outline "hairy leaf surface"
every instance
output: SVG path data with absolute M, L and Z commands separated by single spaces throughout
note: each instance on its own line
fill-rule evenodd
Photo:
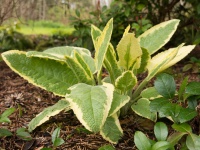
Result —
M 141 56 L 142 55 L 142 51 L 139 44 L 137 39 L 134 34 L 135 33 L 126 33 L 128 34 L 124 35 L 117 46 L 117 51 L 119 58 L 119 66 L 123 67 L 124 69 L 129 70 L 130 67 L 132 67 L 137 58 Z
M 52 106 L 51 106 L 47 108 L 46 108 L 33 119 L 31 121 L 28 125 L 28 128 L 29 132 L 33 131 L 34 129 L 42 124 L 47 121 L 48 121 L 51 116 L 55 116 L 56 115 L 62 111 L 64 110 L 67 111 L 71 109 L 68 102 L 65 100 L 59 100 L 57 103 Z
M 167 21 L 159 24 L 155 26 L 154 26 L 148 30 L 138 37 L 139 43 L 140 41 L 140 46 L 148 50 L 150 54 L 152 54 L 154 53 L 167 43 L 170 39 L 176 30 L 180 20 L 174 19 Z
M 89 85 L 81 83 L 79 83 L 69 88 L 70 92 L 71 93 L 66 95 L 66 99 L 70 102 L 70 105 L 79 120 L 85 127 L 87 129 L 94 132 L 99 132 L 101 128 L 105 122 L 108 115 L 109 111 L 110 110 L 113 97 L 114 88 L 112 84 L 105 83 L 104 85 L 94 86 Z
M 122 72 L 124 73 L 116 79 L 115 85 L 117 89 L 119 89 L 124 92 L 125 91 L 127 91 L 133 89 L 133 88 L 136 84 L 137 83 L 137 79 L 135 75 L 134 75 L 132 71 L 124 71 L 126 72 Z
M 100 133 L 103 137 L 103 138 L 112 143 L 116 144 L 121 137 L 123 136 L 123 132 L 118 119 L 117 114 L 114 114 L 114 115 L 107 118 L 105 123 L 102 128 L 101 127 Z
M 26 57 L 26 52 L 25 52 L 14 50 L 10 51 L 9 51 L 2 54 L 4 60 L 8 65 L 11 69 L 17 73 L 29 82 L 44 89 L 52 92 L 58 95 L 63 96 L 66 94 L 68 88 L 73 85 L 79 82 L 79 81 L 74 75 L 73 71 L 69 68 L 67 64 L 62 61 L 55 60 L 43 58 L 31 57 Z
M 138 100 L 136 104 L 133 104 L 131 107 L 134 112 L 140 116 L 144 117 L 145 118 L 149 119 L 155 122 L 157 119 L 157 114 L 155 112 L 151 112 L 150 109 L 150 105 L 149 107 L 150 103 L 149 100 L 145 98 L 142 98 Z

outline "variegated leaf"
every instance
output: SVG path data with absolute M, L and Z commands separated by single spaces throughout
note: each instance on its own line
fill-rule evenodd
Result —
M 76 56 L 76 59 L 74 59 L 68 56 L 65 56 L 65 59 L 67 60 L 65 60 L 67 64 L 71 69 L 73 72 L 75 77 L 78 79 L 79 83 L 86 83 L 91 85 L 94 84 L 94 80 L 93 77 L 89 71 L 89 69 L 86 63 L 82 64 L 80 64 L 80 62 L 78 61 L 80 61 L 84 62 L 82 58 L 82 61 L 80 57 L 78 59 L 77 56 L 78 58 L 78 53 Z
M 48 49 L 42 52 L 44 53 L 52 55 L 58 57 L 60 59 L 65 59 L 65 55 L 66 56 L 74 57 L 74 53 L 76 52 L 82 56 L 84 60 L 87 64 L 92 72 L 93 73 L 97 72 L 96 71 L 96 67 L 94 61 L 94 60 L 91 55 L 91 52 L 87 49 L 79 47 L 68 46 L 65 46 L 61 47 L 57 47 Z
M 125 69 L 128 70 L 129 70 L 131 66 L 132 67 L 137 58 L 141 56 L 142 55 L 142 51 L 141 49 L 138 41 L 134 34 L 135 33 L 127 33 L 126 35 L 122 37 L 122 38 L 117 46 L 117 51 L 119 58 L 119 66 L 120 66 Z
M 79 83 L 69 88 L 70 92 L 71 93 L 66 95 L 66 100 L 68 100 L 70 104 L 71 108 L 74 112 L 79 120 L 85 127 L 87 129 L 90 131 L 95 132 L 99 132 L 101 128 L 104 124 L 108 115 L 109 111 L 110 110 L 113 97 L 114 86 L 113 85 L 108 83 L 104 83 L 104 85 L 94 86 L 89 85 L 81 83 Z
M 66 56 L 73 56 L 71 55 L 75 52 L 81 53 L 79 54 L 84 54 L 90 56 L 91 56 L 91 52 L 87 49 L 79 47 L 67 46 L 60 46 L 62 47 L 58 47 L 50 48 L 44 51 L 44 53 L 46 53 L 50 54 L 54 56 L 57 56 L 59 58 L 64 58 Z
M 170 39 L 176 30 L 179 23 L 179 20 L 175 19 L 171 19 L 173 20 L 166 21 L 154 26 L 148 30 L 138 37 L 139 43 L 140 41 L 140 46 L 148 50 L 150 54 L 152 54 L 154 53 L 167 43 Z
M 121 137 L 123 136 L 123 132 L 119 122 L 119 120 L 117 116 L 117 114 L 115 114 L 107 118 L 105 123 L 102 128 L 101 127 L 100 133 L 104 139 L 110 142 L 111 143 L 112 143 L 116 144 Z
M 142 48 L 142 50 L 141 63 L 139 69 L 137 69 L 137 74 L 145 72 L 147 70 L 147 66 L 150 60 L 150 55 L 148 51 L 149 50 L 147 50 L 144 48 Z
M 110 42 L 112 32 L 113 28 L 113 19 L 110 19 L 105 27 L 102 32 L 100 36 L 98 36 L 97 41 L 98 42 L 94 42 L 95 46 L 95 60 L 97 71 L 100 71 L 102 67 L 105 55 L 106 55 L 106 52 Z
M 114 49 L 111 43 L 110 43 L 107 50 L 104 60 L 103 65 L 104 63 L 105 68 L 106 68 L 110 75 L 111 83 L 115 84 L 114 83 L 116 78 L 121 75 L 121 70 L 118 65 L 117 63 L 116 56 Z M 96 27 L 97 26 L 92 25 L 92 29 L 91 31 L 93 43 L 97 43 L 98 39 L 98 38 L 102 33 L 102 31 Z M 97 44 L 94 44 L 94 46 L 97 46 Z
M 47 108 L 46 108 L 33 119 L 31 121 L 28 126 L 29 133 L 30 132 L 34 130 L 34 129 L 42 124 L 47 121 L 48 121 L 51 116 L 55 116 L 56 115 L 62 111 L 65 110 L 65 111 L 69 111 L 71 109 L 68 102 L 65 100 L 59 100 L 57 103 L 52 106 L 51 106 Z
M 10 51 L 7 51 L 2 54 L 3 59 L 11 69 L 17 73 L 29 82 L 35 85 L 44 89 L 52 92 L 57 95 L 63 96 L 64 97 L 67 91 L 67 89 L 73 85 L 78 83 L 79 81 L 74 74 L 74 73 L 68 66 L 65 62 L 51 59 L 34 57 L 28 57 L 26 56 L 26 52 L 14 50 Z
M 150 106 L 150 102 L 149 100 L 145 98 L 142 98 L 138 100 L 137 103 L 132 105 L 131 107 L 134 112 L 140 116 L 144 117 L 145 118 L 149 119 L 155 122 L 157 118 L 157 114 L 156 112 L 152 112 L 151 113 L 150 108 L 149 104 Z
M 130 29 L 130 25 L 128 25 L 125 30 L 123 34 L 123 36 L 127 35 L 128 34 Z
M 109 73 L 112 85 L 113 84 L 115 84 L 115 80 L 120 76 L 122 72 L 119 66 L 118 65 L 116 58 L 114 49 L 112 45 L 110 44 L 106 53 L 106 55 L 104 61 L 104 65 L 105 67 Z
M 136 84 L 137 83 L 137 79 L 135 75 L 134 76 L 133 72 L 128 70 L 128 71 L 123 72 L 123 74 L 116 79 L 115 86 L 116 88 L 121 90 L 121 91 L 125 92 L 132 89 Z
M 118 112 L 120 109 L 121 108 L 127 103 L 129 102 L 130 98 L 128 95 L 124 95 L 117 93 L 119 92 L 114 91 L 113 98 L 113 99 L 109 113 L 108 117 L 109 116 L 111 116 Z
M 159 53 L 151 59 L 147 67 L 148 71 L 149 71 L 148 73 L 148 77 L 147 77 L 149 81 L 152 77 L 153 77 L 159 72 L 162 70 L 162 67 L 169 63 L 177 54 L 179 49 L 182 45 L 180 45 L 180 46 L 176 48 L 172 48 L 163 52 Z
M 161 68 L 160 72 L 172 66 L 181 60 L 185 57 L 194 49 L 195 45 L 187 45 L 189 46 L 184 46 L 179 49 L 177 54 L 170 62 L 163 66 L 162 65 L 162 70 Z
M 156 98 L 162 97 L 155 88 L 156 87 L 151 87 L 147 88 L 141 92 L 141 94 L 142 98 L 146 98 L 147 99 L 152 100 Z
M 88 63 L 86 63 L 84 59 L 79 53 L 75 52 L 74 54 L 74 58 L 85 71 L 85 72 L 88 76 L 94 83 L 95 85 L 95 81 L 93 77 L 92 71 L 91 71 L 89 66 Z

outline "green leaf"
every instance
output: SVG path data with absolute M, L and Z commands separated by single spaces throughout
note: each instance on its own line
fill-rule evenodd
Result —
M 62 138 L 56 138 L 53 144 L 55 148 L 56 147 L 57 147 L 61 145 L 65 142 Z
M 51 148 L 43 148 L 40 150 L 54 150 Z
M 111 145 L 105 145 L 101 147 L 97 150 L 115 150 L 115 148 Z
M 157 140 L 160 141 L 165 141 L 167 139 L 168 133 L 168 129 L 165 123 L 161 122 L 157 122 L 154 127 L 154 133 L 156 137 Z
M 11 122 L 9 118 L 8 118 L 15 110 L 15 108 L 9 108 L 3 112 L 0 116 L 0 122 L 5 122 L 10 123 Z
M 104 65 L 107 70 L 109 74 L 111 79 L 111 83 L 114 84 L 115 84 L 115 80 L 121 75 L 121 70 L 119 66 L 118 65 L 116 58 L 115 52 L 113 46 L 110 44 L 107 50 L 106 55 L 104 61 Z
M 188 85 L 186 87 L 185 91 L 187 94 L 194 95 L 200 95 L 200 82 L 192 82 L 188 83 Z
M 163 74 L 158 75 L 156 81 L 155 79 L 154 85 L 159 94 L 166 98 L 172 99 L 174 97 L 176 89 L 176 84 L 173 77 L 172 76 L 165 73 L 161 73 Z
M 188 77 L 185 77 L 181 84 L 179 88 L 178 93 L 179 100 L 183 100 L 184 99 L 184 95 L 185 89 L 188 83 Z
M 139 150 L 150 150 L 151 149 L 151 145 L 150 141 L 145 135 L 145 134 L 140 131 L 136 131 L 134 137 L 134 142 L 135 144 L 138 149 Z
M 59 138 L 60 134 L 60 128 L 59 127 L 55 129 L 52 135 L 52 142 L 54 147 L 56 147 L 62 145 L 64 142 L 65 141 L 61 138 Z
M 52 143 L 54 143 L 57 137 L 58 139 L 60 135 L 60 127 L 58 127 L 53 131 L 52 136 Z
M 189 150 L 199 150 L 200 148 L 200 137 L 197 135 L 193 134 L 189 134 L 186 139 L 186 144 Z
M 37 126 L 39 126 L 45 122 L 48 121 L 51 116 L 55 116 L 56 115 L 62 111 L 64 110 L 67 111 L 71 109 L 68 102 L 65 100 L 59 100 L 57 103 L 52 106 L 51 106 L 47 108 L 46 108 L 33 119 L 31 121 L 28 126 L 28 128 L 29 132 L 33 131 Z
M 112 116 L 114 114 L 127 103 L 129 102 L 130 98 L 129 96 L 120 94 L 118 92 L 114 91 L 113 96 L 113 98 L 110 110 L 109 111 L 109 115 L 107 116 Z
M 151 150 L 166 150 L 172 147 L 169 142 L 165 141 L 159 141 L 157 142 L 152 146 Z
M 161 98 L 157 98 L 152 101 L 151 100 L 150 107 L 150 111 L 155 112 L 159 112 L 159 116 L 162 117 L 170 116 L 172 114 L 171 109 L 172 111 L 172 104 L 169 102 L 170 101 L 162 97 Z
M 137 58 L 141 56 L 142 55 L 142 51 L 139 44 L 137 39 L 135 37 L 134 33 L 127 33 L 126 35 L 122 37 L 122 38 L 117 46 L 117 51 L 119 58 L 119 66 L 127 70 L 129 70 L 133 65 Z
M 121 137 L 123 136 L 123 132 L 120 125 L 119 120 L 116 113 L 115 115 L 114 113 L 114 115 L 107 118 L 105 123 L 102 128 L 101 127 L 100 133 L 104 139 L 105 139 L 111 143 L 112 143 L 116 144 Z
M 192 133 L 192 129 L 190 125 L 186 123 L 183 123 L 179 124 L 173 124 L 172 127 L 174 129 L 177 131 L 181 132 Z
M 125 92 L 129 90 L 132 90 L 134 86 L 135 86 L 137 82 L 137 78 L 136 77 L 132 72 L 133 71 L 128 71 L 130 70 L 123 72 L 123 74 L 116 79 L 115 86 L 116 88 L 121 90 L 121 91 Z
M 152 54 L 154 53 L 167 43 L 170 39 L 176 30 L 180 20 L 174 19 L 159 24 L 155 26 L 154 26 L 148 30 L 138 37 L 138 39 L 140 43 L 141 47 L 142 47 L 148 50 L 150 54 Z
M 155 112 L 151 112 L 150 110 L 149 103 L 150 105 L 150 101 L 149 100 L 145 98 L 142 98 L 138 100 L 137 103 L 132 105 L 131 107 L 134 112 L 140 116 L 144 117 L 145 118 L 149 119 L 155 122 L 157 118 L 157 114 Z
M 44 89 L 48 91 L 54 92 L 54 93 L 58 95 L 63 96 L 66 94 L 68 88 L 73 85 L 79 82 L 79 81 L 75 76 L 73 70 L 69 68 L 67 64 L 62 61 L 59 61 L 45 58 L 31 57 L 26 57 L 26 52 L 25 52 L 14 50 L 10 51 L 7 51 L 2 54 L 4 60 L 8 65 L 11 69 L 27 80 L 31 83 Z
M 17 128 L 16 134 L 17 136 L 24 140 L 28 140 L 27 141 L 32 139 L 31 135 L 27 132 L 25 128 L 19 128 L 18 130 Z
M 179 122 L 182 123 L 186 122 L 194 118 L 197 114 L 196 110 L 188 108 L 183 108 L 180 106 L 178 106 L 182 108 L 178 111 L 180 112 L 177 112 L 178 116 L 177 117 Z
M 156 98 L 161 97 L 161 96 L 157 91 L 155 88 L 156 87 L 151 87 L 147 88 L 141 92 L 141 94 L 142 98 L 146 98 L 147 99 L 152 100 Z
M 106 53 L 108 47 L 110 42 L 113 26 L 113 19 L 110 19 L 105 27 L 102 32 L 100 36 L 97 37 L 99 38 L 94 37 L 94 35 L 92 36 L 93 38 L 93 42 L 94 40 L 97 42 L 94 42 L 95 52 L 95 61 L 97 70 L 100 71 L 102 67 L 103 63 Z
M 137 71 L 138 74 L 141 73 L 145 72 L 147 70 L 147 66 L 150 60 L 150 55 L 147 49 L 143 48 L 142 47 L 142 51 L 141 62 L 139 70 L 138 68 Z
M 167 141 L 173 146 L 179 143 L 177 142 L 186 134 L 188 133 L 180 132 L 176 132 L 174 133 L 168 137 Z
M 68 100 L 70 104 L 70 105 L 80 122 L 84 125 L 87 130 L 94 132 L 99 132 L 101 128 L 105 122 L 108 115 L 109 111 L 110 110 L 113 97 L 114 87 L 113 85 L 108 83 L 104 83 L 104 85 L 94 86 L 89 85 L 81 83 L 79 83 L 69 88 L 70 92 L 71 93 L 66 95 L 66 100 Z
M 7 129 L 1 128 L 0 128 L 0 137 L 5 137 L 14 135 Z

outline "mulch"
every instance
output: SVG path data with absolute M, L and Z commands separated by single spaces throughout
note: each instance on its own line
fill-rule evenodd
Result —
M 33 139 L 31 141 L 27 141 L 23 140 L 16 136 L 16 130 L 21 127 L 27 128 L 29 122 L 39 113 L 45 108 L 54 104 L 61 98 L 53 94 L 33 85 L 29 83 L 25 80 L 12 71 L 2 60 L 0 63 L 0 114 L 4 112 L 7 108 L 14 107 L 16 108 L 16 111 L 9 117 L 12 122 L 10 124 L 6 123 L 0 123 L 0 128 L 5 128 L 10 130 L 13 134 L 13 136 L 0 138 L 0 150 L 39 150 L 45 147 L 52 147 L 51 136 L 53 132 L 57 127 L 61 127 L 61 138 L 64 138 L 65 143 L 56 149 L 63 150 L 97 150 L 101 146 L 105 145 L 109 143 L 102 138 L 99 134 L 92 134 L 85 131 L 84 128 L 74 115 L 72 111 L 63 112 L 53 117 L 48 121 L 34 130 L 31 134 Z M 120 120 L 120 122 L 124 131 L 124 135 L 117 145 L 112 145 L 118 150 L 133 150 L 135 149 L 133 137 L 135 131 L 140 130 L 145 131 L 152 139 L 153 137 L 152 129 L 154 124 L 146 119 L 145 119 L 131 115 Z M 189 72 L 190 77 L 190 81 L 199 81 L 199 77 L 198 74 L 192 74 Z M 177 75 L 179 71 L 181 74 L 182 72 L 180 65 L 174 66 Z M 180 81 L 184 77 L 178 77 Z M 189 75 L 187 74 L 182 74 L 182 76 Z M 195 128 L 198 133 L 199 129 Z M 199 127 L 199 124 L 195 125 Z
M 57 127 L 61 127 L 61 136 L 65 141 L 65 143 L 56 149 L 63 150 L 95 150 L 104 145 L 110 144 L 102 138 L 99 134 L 90 134 L 84 130 L 84 128 L 74 115 L 72 111 L 67 112 L 63 112 L 55 116 L 50 118 L 48 122 L 35 129 L 31 134 L 33 140 L 29 141 L 23 140 L 16 136 L 16 130 L 21 127 L 27 128 L 29 122 L 39 113 L 45 108 L 54 104 L 61 98 L 53 94 L 31 84 L 19 76 L 15 73 L 2 61 L 0 64 L 0 115 L 8 108 L 15 107 L 16 111 L 9 117 L 12 122 L 10 124 L 6 123 L 0 123 L 0 128 L 5 128 L 10 130 L 13 134 L 13 136 L 0 138 L 0 150 L 39 150 L 44 147 L 52 147 L 51 136 L 53 132 Z M 124 136 L 115 147 L 120 150 L 130 150 L 134 149 L 133 136 L 136 129 L 137 131 L 138 122 L 136 122 L 131 115 L 121 121 L 122 127 L 124 130 Z

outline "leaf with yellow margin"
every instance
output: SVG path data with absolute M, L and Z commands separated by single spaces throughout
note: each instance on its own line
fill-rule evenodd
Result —
M 142 55 L 142 51 L 141 49 L 138 41 L 134 34 L 135 33 L 126 33 L 128 34 L 124 35 L 117 46 L 117 51 L 119 58 L 119 63 L 118 61 L 119 66 L 125 69 L 125 70 L 129 70 L 133 65 L 133 64 L 136 60 L 136 59 Z
M 179 23 L 179 20 L 177 19 L 171 19 L 173 20 L 166 21 L 154 26 L 148 30 L 143 33 L 143 34 L 138 37 L 138 41 L 140 42 L 140 46 L 148 50 L 151 55 L 157 51 L 168 42 L 176 30 Z

